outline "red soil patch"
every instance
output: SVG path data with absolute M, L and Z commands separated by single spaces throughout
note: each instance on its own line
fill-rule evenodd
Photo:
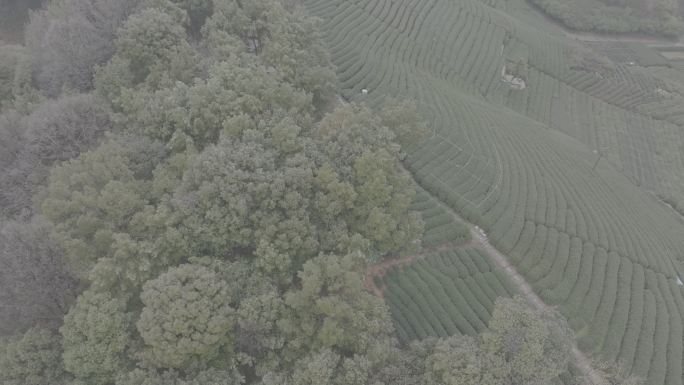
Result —
M 364 281 L 364 286 L 366 290 L 379 297 L 384 299 L 384 287 L 378 287 L 375 283 L 374 278 L 377 277 L 383 278 L 392 268 L 403 268 L 411 264 L 417 260 L 423 258 L 429 254 L 447 251 L 457 248 L 467 246 L 470 242 L 463 244 L 455 244 L 451 242 L 447 242 L 436 246 L 421 249 L 418 253 L 401 257 L 393 256 L 386 257 L 377 263 L 368 267 Z

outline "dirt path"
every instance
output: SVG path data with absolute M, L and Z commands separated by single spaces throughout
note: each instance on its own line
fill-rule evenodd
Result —
M 475 225 L 471 229 L 474 247 L 479 249 L 491 258 L 497 266 L 503 270 L 520 292 L 534 308 L 541 311 L 546 310 L 551 308 L 535 293 L 530 285 L 524 278 L 511 264 L 506 257 L 490 244 L 485 233 Z M 575 346 L 573 346 L 572 352 L 575 360 L 575 364 L 583 374 L 589 385 L 599 385 L 605 383 L 601 376 L 593 367 L 588 357 Z
M 378 287 L 373 278 L 378 277 L 382 278 L 386 274 L 392 269 L 397 267 L 402 268 L 432 253 L 442 252 L 462 247 L 466 247 L 468 243 L 460 244 L 456 244 L 449 242 L 437 246 L 424 248 L 418 253 L 400 257 L 387 257 L 378 263 L 369 267 L 366 271 L 366 276 L 364 280 L 364 287 L 373 294 L 384 299 L 384 287 Z
M 492 259 L 496 266 L 503 270 L 518 290 L 534 308 L 541 311 L 551 309 L 534 291 L 531 286 L 502 253 L 489 243 L 486 233 L 478 227 L 466 221 L 448 206 L 443 205 L 456 219 L 468 225 L 471 232 L 471 240 L 465 244 L 455 245 L 450 243 L 441 245 L 430 249 L 424 249 L 420 253 L 403 257 L 398 259 L 388 259 L 370 267 L 368 271 L 364 282 L 366 289 L 380 297 L 384 297 L 383 288 L 376 287 L 373 277 L 378 276 L 383 277 L 391 268 L 405 266 L 431 253 L 466 247 L 471 247 L 479 249 Z M 590 359 L 574 345 L 572 351 L 576 367 L 583 373 L 587 385 L 602 385 L 606 383 L 601 376 L 593 367 Z

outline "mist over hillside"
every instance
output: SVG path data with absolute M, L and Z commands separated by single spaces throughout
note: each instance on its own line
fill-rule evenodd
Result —
M 201 384 L 458 385 L 684 385 L 684 82 L 683 5 L 673 0 L 68 0 L 27 1 L 0 1 L 0 385 L 197 385 Z

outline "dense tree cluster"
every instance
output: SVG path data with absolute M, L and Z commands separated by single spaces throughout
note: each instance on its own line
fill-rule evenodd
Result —
M 404 102 L 376 111 L 355 104 L 335 106 L 335 76 L 314 21 L 295 6 L 285 7 L 277 0 L 54 0 L 32 16 L 27 29 L 27 47 L 0 47 L 0 210 L 3 219 L 0 228 L 0 306 L 3 310 L 0 349 L 0 382 L 9 384 L 184 385 L 217 384 L 494 384 L 547 383 L 567 370 L 569 330 L 554 316 L 533 312 L 520 301 L 499 301 L 488 332 L 478 337 L 455 337 L 399 346 L 386 305 L 362 287 L 366 266 L 378 258 L 418 249 L 423 229 L 421 218 L 409 209 L 415 193 L 411 178 L 401 165 L 405 147 L 419 140 L 425 129 L 414 106 Z
M 429 383 L 453 385 L 460 384 L 502 384 L 550 384 L 566 370 L 570 359 L 571 333 L 568 327 L 558 316 L 551 313 L 536 313 L 524 303 L 522 298 L 518 297 L 514 299 L 498 299 L 488 329 L 477 339 L 467 336 L 457 336 L 436 342 L 433 353 L 428 357 L 426 364 L 426 375 Z
M 181 368 L 191 365 L 195 361 L 210 361 L 217 356 L 222 348 L 231 342 L 231 332 L 235 323 L 234 310 L 230 305 L 231 301 L 228 284 L 209 268 L 199 265 L 185 264 L 169 270 L 157 278 L 146 282 L 140 297 L 144 306 L 137 324 L 137 328 L 144 342 L 149 348 L 150 359 L 160 366 L 175 368 Z
M 61 339 L 59 335 L 51 330 L 36 327 L 30 329 L 20 336 L 5 337 L 0 343 L 0 379 L 4 385 L 28 385 L 63 384 L 68 377 L 62 365 L 62 356 Z
M 684 23 L 680 17 L 680 3 L 675 0 L 658 0 L 647 2 L 636 0 L 573 0 L 569 1 L 549 0 L 531 0 L 532 3 L 538 6 L 551 16 L 559 20 L 569 27 L 577 30 L 615 33 L 638 32 L 676 37 L 684 31 Z M 586 11 L 591 8 L 591 12 Z
M 60 162 L 74 158 L 84 151 L 95 146 L 106 131 L 110 129 L 108 110 L 102 102 L 92 95 L 75 95 L 47 101 L 39 105 L 33 112 L 16 123 L 22 131 L 20 139 L 22 145 L 8 166 L 0 176 L 0 181 L 4 186 L 0 192 L 0 199 L 7 201 L 6 210 L 15 214 L 25 210 L 32 210 L 32 196 L 36 194 L 38 187 L 44 184 L 51 166 Z
M 89 290 L 80 295 L 76 303 L 69 311 L 64 318 L 64 323 L 60 330 L 62 337 L 63 352 L 62 356 L 65 369 L 77 379 L 87 384 L 110 384 L 117 373 L 124 370 L 127 366 L 127 359 L 126 352 L 131 342 L 131 314 L 126 312 L 126 301 L 122 298 L 114 298 L 108 293 L 102 293 Z

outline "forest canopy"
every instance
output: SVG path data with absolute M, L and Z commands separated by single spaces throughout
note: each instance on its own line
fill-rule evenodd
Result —
M 574 30 L 613 33 L 622 33 L 635 32 L 676 37 L 684 32 L 684 24 L 680 15 L 684 14 L 680 8 L 683 4 L 676 0 L 656 0 L 652 1 L 630 0 L 528 0 L 542 9 L 551 16 Z

